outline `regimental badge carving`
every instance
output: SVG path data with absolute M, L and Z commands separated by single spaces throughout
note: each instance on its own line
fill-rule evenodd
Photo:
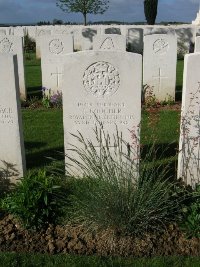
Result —
M 13 43 L 10 42 L 8 38 L 5 38 L 1 40 L 0 43 L 0 52 L 3 53 L 8 53 L 12 52 L 12 49 Z
M 100 47 L 100 49 L 105 50 L 109 50 L 114 49 L 114 44 L 112 38 L 108 37 L 109 38 L 106 38 L 103 42 Z
M 157 54 L 161 55 L 166 54 L 169 48 L 169 44 L 165 39 L 159 38 L 161 39 L 158 39 L 154 42 L 153 47 L 154 52 Z
M 88 67 L 85 72 L 83 78 L 83 84 L 85 88 L 85 90 L 96 97 L 106 97 L 111 95 L 115 93 L 118 89 L 120 85 L 120 76 L 118 71 L 116 67 L 107 62 L 96 62 Z
M 49 51 L 54 54 L 58 54 L 57 55 L 63 52 L 64 48 L 64 46 L 62 42 L 63 41 L 61 41 L 58 39 L 52 39 L 54 40 L 50 41 L 49 46 Z

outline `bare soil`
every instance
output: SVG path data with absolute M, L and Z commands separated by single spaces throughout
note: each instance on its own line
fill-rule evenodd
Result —
M 88 231 L 82 226 L 59 225 L 55 226 L 51 225 L 45 230 L 38 232 L 32 232 L 25 229 L 21 226 L 17 220 L 10 215 L 5 215 L 0 218 L 0 252 L 35 252 L 52 254 L 63 253 L 69 253 L 83 255 L 93 255 L 93 254 L 105 256 L 111 255 L 116 256 L 131 256 L 135 257 L 154 256 L 182 255 L 187 256 L 200 256 L 200 239 L 195 238 L 187 239 L 177 226 L 172 225 L 162 233 L 155 235 L 146 234 L 143 238 L 130 237 L 128 236 L 113 235 L 111 231 L 104 231 L 95 234 Z

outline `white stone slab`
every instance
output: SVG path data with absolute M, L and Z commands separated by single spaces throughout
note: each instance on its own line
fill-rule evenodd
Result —
M 57 92 L 61 90 L 63 72 L 63 68 L 65 61 L 65 57 L 68 53 L 72 53 L 73 51 L 73 39 L 72 35 L 68 34 L 70 35 L 62 35 L 46 36 L 40 37 L 41 39 L 41 43 L 40 41 L 41 47 L 41 57 L 42 79 L 42 85 L 49 90 L 50 90 L 52 95 Z
M 13 170 L 9 168 L 8 176 L 12 182 L 16 182 L 16 178 L 17 179 L 24 176 L 25 168 L 25 158 L 23 138 L 23 131 L 22 127 L 21 114 L 19 92 L 18 76 L 17 65 L 17 57 L 12 55 L 6 54 L 0 54 L 0 86 L 1 90 L 0 105 L 0 175 L 5 166 L 4 162 L 13 166 Z
M 0 35 L 6 35 L 6 30 L 4 29 L 0 29 Z
M 156 99 L 161 101 L 169 99 L 175 99 L 176 74 L 177 54 L 177 39 L 175 35 L 169 34 L 168 35 L 164 34 L 155 34 L 151 35 L 144 36 L 144 43 L 143 66 L 143 85 L 148 85 L 151 92 L 155 95 Z
M 138 143 L 134 145 L 133 135 L 129 130 L 135 130 L 137 142 L 139 138 L 138 127 L 141 120 L 141 90 L 142 68 L 142 56 L 137 54 L 115 51 L 85 51 L 77 53 L 69 54 L 66 58 L 66 63 L 64 72 L 63 93 L 63 114 L 64 128 L 65 154 L 74 157 L 73 152 L 68 152 L 69 144 L 80 145 L 79 143 L 74 143 L 75 140 L 70 133 L 77 134 L 79 130 L 83 136 L 92 141 L 97 148 L 99 144 L 96 141 L 94 133 L 95 125 L 98 125 L 95 115 L 99 121 L 103 123 L 105 131 L 109 133 L 111 137 L 111 150 L 113 142 L 112 136 L 116 133 L 116 124 L 119 131 L 123 133 L 123 139 L 133 146 L 135 152 L 134 157 L 138 163 L 138 155 L 136 152 Z M 68 163 L 67 156 L 66 163 Z
M 47 36 L 51 35 L 51 30 L 43 29 L 37 29 L 36 32 L 36 58 L 39 59 L 41 58 L 41 54 L 40 47 L 41 37 L 43 36 Z
M 0 36 L 0 53 L 12 54 L 16 54 L 17 55 L 18 67 L 19 82 L 20 90 L 20 98 L 25 101 L 27 96 L 25 83 L 24 66 L 24 62 L 23 45 L 23 38 L 18 36 L 7 35 L 5 36 Z
M 106 50 L 115 51 L 126 51 L 126 39 L 124 36 L 115 34 L 99 34 L 101 35 L 96 35 L 93 39 L 93 50 L 101 50 L 108 51 Z
M 181 127 L 180 140 L 179 147 L 178 170 L 178 178 L 182 178 L 187 184 L 195 185 L 195 183 L 200 183 L 200 126 L 200 74 L 200 53 L 195 53 L 185 56 L 184 67 L 183 92 L 182 102 Z

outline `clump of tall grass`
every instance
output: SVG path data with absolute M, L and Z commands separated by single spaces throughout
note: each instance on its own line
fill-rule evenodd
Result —
M 71 207 L 69 211 L 71 221 L 83 224 L 94 229 L 100 228 L 107 229 L 111 229 L 115 232 L 127 235 L 141 235 L 147 232 L 156 231 L 180 219 L 180 206 L 182 199 L 174 192 L 175 184 L 166 179 L 168 169 L 159 167 L 146 161 L 139 165 L 140 154 L 139 147 L 139 141 L 134 142 L 134 147 L 124 141 L 121 134 L 116 130 L 116 135 L 110 136 L 104 129 L 101 124 L 100 127 L 96 127 L 95 131 L 96 140 L 93 142 L 83 137 L 81 133 L 74 135 L 76 146 L 73 145 L 69 152 L 67 169 L 69 176 L 83 177 L 73 184 L 74 188 L 71 198 Z M 151 156 L 155 149 L 151 148 L 148 153 L 147 158 Z

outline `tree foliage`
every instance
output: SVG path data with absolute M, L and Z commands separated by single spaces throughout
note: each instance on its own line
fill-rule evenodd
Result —
M 147 22 L 150 25 L 154 25 L 155 23 L 156 18 L 157 14 L 158 0 L 144 0 L 144 11 Z
M 77 13 L 79 12 L 83 14 L 84 18 L 84 25 L 88 24 L 87 23 L 87 14 L 103 14 L 108 8 L 108 6 L 109 0 L 57 0 L 57 6 L 58 6 L 65 12 L 73 12 Z

